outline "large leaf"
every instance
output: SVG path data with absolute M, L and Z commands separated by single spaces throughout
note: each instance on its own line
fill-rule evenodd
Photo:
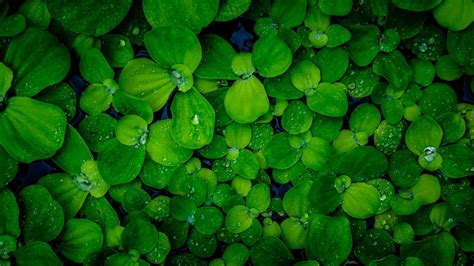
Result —
M 38 184 L 46 188 L 53 198 L 60 204 L 63 209 L 65 218 L 66 221 L 74 217 L 78 212 L 81 208 L 88 195 L 88 191 L 82 190 L 82 188 L 75 184 L 73 177 L 67 174 L 61 173 L 57 173 L 44 176 L 38 182 Z
M 36 28 L 28 28 L 25 32 L 13 39 L 5 55 L 5 64 L 13 70 L 14 76 L 12 87 L 18 96 L 34 96 L 42 90 L 63 80 L 69 71 L 70 63 L 70 57 L 67 48 L 61 45 L 58 41 L 55 36 L 46 31 Z
M 104 239 L 102 231 L 99 225 L 92 221 L 87 219 L 77 219 L 75 218 L 70 220 L 65 224 L 64 229 L 59 239 L 58 250 L 65 257 L 77 263 L 82 263 L 88 256 L 101 250 Z
M 13 158 L 21 162 L 29 163 L 36 160 L 46 159 L 54 155 L 59 148 L 63 145 L 67 123 L 66 116 L 63 111 L 56 106 L 24 97 L 14 97 L 9 99 L 7 109 L 2 113 L 0 113 L 0 142 Z
M 201 64 L 199 66 L 196 70 L 195 75 L 200 78 L 211 79 L 234 80 L 238 78 L 234 73 L 231 67 L 233 58 L 237 54 L 231 45 L 223 38 L 218 35 L 214 34 L 209 34 L 201 37 L 202 49 L 203 52 Z
M 47 242 L 55 239 L 59 235 L 63 228 L 64 222 L 64 214 L 61 205 L 53 199 L 49 192 L 43 187 L 39 185 L 32 185 L 23 189 L 19 194 L 20 200 L 25 213 L 25 217 L 23 231 L 26 243 L 31 243 L 37 241 L 42 241 Z
M 437 7 L 433 9 L 433 14 L 437 22 L 441 25 L 447 28 L 452 31 L 458 31 L 462 30 L 466 28 L 472 23 L 473 19 L 474 6 L 472 1 L 466 0 L 446 0 L 441 2 Z M 435 1 L 438 2 L 439 0 Z
M 16 201 L 15 195 L 9 189 L 5 188 L 0 190 L 0 199 L 3 204 L 0 207 L 0 235 L 9 235 L 16 238 L 20 236 L 20 225 L 19 218 L 20 212 L 19 207 Z
M 195 89 L 191 89 L 190 91 L 181 93 L 181 92 L 176 95 L 171 107 L 172 117 L 173 117 L 171 126 L 172 130 L 171 133 L 174 140 L 180 145 L 186 148 L 193 149 L 197 149 L 209 144 L 212 140 L 214 134 L 215 116 L 215 112 L 213 108 L 205 98 Z
M 315 214 L 312 218 L 308 226 L 308 231 L 307 231 L 305 248 L 306 254 L 309 259 L 314 259 L 319 261 L 325 265 L 339 265 L 347 259 L 352 249 L 352 235 L 349 221 L 345 216 L 331 217 L 319 214 Z
M 380 194 L 374 186 L 363 183 L 354 183 L 342 194 L 342 207 L 345 212 L 352 217 L 360 219 L 365 219 L 374 215 L 379 209 L 381 203 L 380 199 Z
M 194 72 L 200 63 L 202 56 L 201 46 L 199 40 L 193 32 L 184 27 L 172 26 L 156 28 L 146 34 L 144 39 L 145 45 L 150 55 L 160 67 L 168 69 L 173 68 L 175 65 L 180 64 L 187 66 L 191 72 Z
M 100 151 L 97 159 L 99 172 L 108 184 L 113 185 L 128 183 L 137 177 L 141 169 L 145 159 L 145 146 L 141 145 L 129 146 L 122 144 L 115 138 L 108 141 Z M 115 166 L 120 165 L 120 168 Z
M 54 162 L 59 166 L 66 172 L 72 175 L 76 175 L 81 172 L 81 168 L 84 162 L 89 161 L 94 159 L 94 158 L 87 145 L 81 136 L 73 126 L 68 125 L 66 132 L 64 144 L 58 152 L 53 158 Z
M 272 265 L 291 265 L 294 261 L 294 257 L 288 249 L 280 239 L 271 236 L 267 236 L 260 239 L 252 248 L 250 252 L 251 260 L 253 265 L 259 266 Z
M 406 10 L 418 12 L 430 10 L 442 2 L 442 0 L 420 0 L 416 1 L 404 0 L 392 0 L 391 2 L 398 7 Z
M 172 120 L 162 120 L 157 122 L 150 126 L 149 131 L 149 136 L 148 140 L 146 144 L 146 149 L 152 160 L 162 165 L 167 166 L 177 166 L 187 161 L 192 155 L 192 150 L 183 147 L 178 144 L 173 140 L 171 128 Z
M 219 5 L 219 0 L 191 0 L 187 1 L 175 0 L 166 1 L 158 0 L 143 0 L 143 10 L 148 21 L 154 28 L 170 26 L 181 26 L 186 27 L 197 33 L 201 31 L 202 28 L 207 26 L 212 22 L 218 11 Z
M 172 81 L 167 69 L 158 66 L 156 63 L 149 59 L 145 58 L 137 58 L 139 59 L 134 59 L 128 62 L 121 72 L 119 79 L 119 87 L 126 93 L 132 96 L 144 99 L 145 101 L 149 103 L 153 111 L 157 111 L 165 105 L 176 86 Z
M 259 79 L 252 75 L 249 79 L 240 79 L 234 82 L 234 84 L 230 87 L 225 96 L 224 102 L 225 110 L 230 117 L 237 122 L 242 123 L 248 123 L 253 122 L 266 113 L 267 113 L 270 107 L 269 100 L 262 83 Z
M 423 152 L 425 148 L 429 147 L 433 147 L 437 148 L 441 143 L 443 135 L 442 129 L 436 121 L 432 118 L 428 116 L 422 116 L 413 122 L 408 128 L 405 137 L 405 141 L 408 148 L 414 153 L 419 155 Z
M 261 76 L 268 78 L 276 77 L 284 73 L 289 67 L 292 61 L 292 53 L 290 49 L 282 39 L 275 35 L 271 34 L 266 36 L 259 39 L 254 45 L 252 56 L 252 62 L 255 67 Z
M 298 26 L 302 23 L 305 17 L 306 13 L 307 1 L 305 0 L 290 1 L 282 0 L 274 0 L 271 6 L 270 13 L 271 18 L 277 23 L 279 27 L 286 28 L 290 28 Z
M 64 264 L 49 245 L 43 242 L 33 242 L 35 243 L 28 244 L 20 248 L 14 252 L 14 255 L 17 265 L 21 266 L 36 265 L 41 265 L 60 266 Z
M 106 34 L 113 29 L 123 20 L 132 4 L 132 0 L 123 0 L 119 1 L 111 0 L 103 0 L 99 2 L 92 0 L 45 0 L 52 17 L 60 22 L 65 29 L 75 32 L 98 36 Z

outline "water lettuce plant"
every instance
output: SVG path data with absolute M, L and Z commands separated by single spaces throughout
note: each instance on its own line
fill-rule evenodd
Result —
M 0 265 L 297 265 L 472 265 L 474 253 L 474 53 L 474 2 L 467 0 L 290 0 L 154 0 L 130 1 L 0 0 Z

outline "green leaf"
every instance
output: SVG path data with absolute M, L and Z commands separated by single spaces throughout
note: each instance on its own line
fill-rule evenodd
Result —
M 275 35 L 268 35 L 257 40 L 253 47 L 252 56 L 252 63 L 255 67 L 260 75 L 266 78 L 270 78 L 278 76 L 282 74 L 290 67 L 292 59 L 292 53 L 290 49 L 285 42 Z
M 114 72 L 113 70 L 100 50 L 96 48 L 89 48 L 84 50 L 80 56 L 79 69 L 82 77 L 90 83 L 97 83 L 102 84 L 105 80 L 114 78 Z
M 323 12 L 329 15 L 334 16 L 345 16 L 349 14 L 352 8 L 353 2 L 352 0 L 320 0 L 319 2 L 319 6 Z
M 13 14 L 15 15 L 10 15 L 2 19 L 0 19 L 0 37 L 10 37 L 15 36 L 19 34 L 26 29 L 26 21 L 24 16 L 20 14 Z
M 371 146 L 360 146 L 355 148 L 347 154 L 343 155 L 343 159 L 340 164 L 339 168 L 342 173 L 347 175 L 351 178 L 353 182 L 365 182 L 373 179 L 380 178 L 384 176 L 388 169 L 388 162 L 384 154 Z
M 89 161 L 94 159 L 92 154 L 89 149 L 87 145 L 79 133 L 69 124 L 66 131 L 65 139 L 64 143 L 60 150 L 57 152 L 53 158 L 53 160 L 58 166 L 66 172 L 72 175 L 76 175 L 81 173 L 81 168 L 84 162 Z
M 258 214 L 258 210 L 249 208 L 245 206 L 241 205 L 236 205 L 229 210 L 225 219 L 225 224 L 228 231 L 232 233 L 240 233 L 245 231 L 250 228 L 252 222 Z
M 115 133 L 117 140 L 123 144 L 128 146 L 139 145 L 143 145 L 146 143 L 148 135 L 148 125 L 146 121 L 142 118 L 136 115 L 126 115 L 121 117 L 116 126 Z
M 112 206 L 109 202 L 105 197 L 97 198 L 92 197 L 88 197 L 84 203 L 82 208 L 80 212 L 81 216 L 100 225 L 104 232 L 108 232 L 108 231 L 113 229 L 120 225 L 120 221 L 116 212 Z M 107 242 L 107 246 L 111 247 L 113 243 L 109 240 L 109 235 L 106 236 Z M 120 243 L 116 243 L 117 245 Z
M 224 222 L 224 217 L 222 213 L 218 208 L 212 207 L 202 207 L 196 209 L 195 215 L 195 221 L 194 228 L 203 234 L 214 234 L 221 227 Z
M 341 196 L 338 192 L 335 187 L 336 177 L 329 175 L 320 175 L 314 182 L 311 188 L 309 195 L 309 199 L 312 208 L 316 210 L 319 213 L 327 215 L 332 212 L 341 204 L 342 200 Z
M 64 216 L 66 221 L 74 217 L 78 212 L 81 208 L 89 193 L 74 183 L 73 177 L 67 174 L 57 173 L 59 174 L 50 174 L 43 177 L 37 183 L 45 188 L 46 188 L 51 195 L 62 207 L 64 212 Z
M 231 166 L 234 172 L 240 176 L 246 179 L 250 179 L 251 180 L 256 178 L 260 167 L 259 161 L 256 155 L 250 151 L 246 149 L 244 149 L 239 152 L 238 157 L 234 160 L 231 161 Z
M 400 249 L 400 258 L 417 257 L 421 259 L 425 265 L 453 265 L 456 251 L 455 248 L 455 240 L 453 236 L 448 232 L 439 232 L 441 233 L 432 236 L 423 240 L 409 243 L 402 245 Z
M 152 263 L 159 264 L 164 262 L 171 249 L 170 243 L 168 238 L 164 233 L 158 232 L 158 241 L 154 249 L 145 255 L 148 261 Z
M 0 147 L 0 189 L 8 185 L 16 176 L 19 169 L 19 167 L 18 162 L 14 159 L 12 157 L 1 145 Z
M 107 183 L 111 185 L 123 184 L 131 181 L 137 177 L 140 172 L 145 158 L 145 146 L 141 145 L 137 146 L 127 146 L 122 144 L 115 138 L 108 141 L 100 151 L 97 159 L 99 172 Z M 115 167 L 119 165 L 122 167 Z
M 463 74 L 464 70 L 461 65 L 460 65 L 456 62 L 452 56 L 448 55 L 445 55 L 440 57 L 436 63 L 436 75 L 443 80 L 449 81 L 453 81 L 459 79 Z
M 111 67 L 119 67 L 123 68 L 127 63 L 129 61 L 133 59 L 134 53 L 132 45 L 127 37 L 122 35 L 116 34 L 108 34 L 101 37 L 102 45 L 101 51 L 109 63 Z
M 330 143 L 325 140 L 318 137 L 312 137 L 310 141 L 304 146 L 302 154 L 301 159 L 304 165 L 309 168 L 315 170 L 320 170 L 329 158 L 334 152 L 334 150 Z
M 450 178 L 456 178 L 467 177 L 471 175 L 474 171 L 474 152 L 467 146 L 463 144 L 459 143 L 441 147 L 438 152 L 443 156 L 443 162 L 441 168 L 441 172 L 445 175 Z
M 422 86 L 427 86 L 431 84 L 432 83 L 436 73 L 438 72 L 433 66 L 432 62 L 426 59 L 416 58 L 409 60 L 410 65 L 413 70 L 413 77 L 412 77 L 414 82 Z M 437 64 L 438 66 L 438 62 L 445 56 L 439 58 Z
M 458 31 L 462 30 L 466 28 L 471 24 L 472 20 L 473 9 L 474 7 L 469 0 L 447 0 L 441 2 L 437 7 L 433 9 L 433 14 L 437 22 L 442 26 L 447 28 L 452 31 Z
M 100 114 L 93 115 L 86 117 L 80 122 L 78 130 L 81 135 L 88 145 L 92 151 L 97 152 L 102 148 L 108 140 L 114 137 L 115 132 L 116 120 L 109 115 L 104 113 L 98 113 Z
M 316 55 L 315 62 L 317 66 L 321 69 L 321 73 L 322 81 L 330 83 L 337 81 L 343 76 L 347 69 L 349 65 L 349 57 L 347 52 L 343 48 L 337 47 L 333 48 L 325 47 L 319 51 Z
M 301 24 L 304 19 L 306 14 L 307 0 L 299 0 L 290 2 L 283 0 L 277 0 L 272 2 L 270 13 L 270 17 L 277 23 L 279 27 L 284 28 L 290 28 L 295 27 Z
M 65 224 L 63 232 L 59 238 L 58 251 L 67 258 L 77 263 L 82 263 L 89 256 L 101 250 L 104 240 L 101 227 L 92 221 L 85 219 L 77 219 L 75 218 L 70 220 Z
M 0 141 L 7 152 L 15 159 L 21 162 L 29 163 L 33 161 L 52 157 L 63 144 L 64 140 L 67 123 L 65 114 L 56 106 L 24 97 L 13 97 L 8 100 L 7 109 L 0 115 L 0 125 L 2 137 Z
M 373 105 L 368 103 L 364 103 L 357 106 L 352 112 L 350 117 L 349 124 L 350 129 L 354 132 L 365 132 L 369 134 L 367 135 L 372 135 L 379 126 L 381 120 L 381 116 L 379 110 Z
M 349 30 L 342 26 L 338 24 L 330 24 L 326 29 L 326 33 L 328 37 L 328 40 L 326 44 L 326 47 L 336 47 L 346 43 L 347 42 L 351 39 L 351 34 Z
M 184 3 L 179 0 L 174 0 L 165 2 L 158 0 L 143 0 L 143 7 L 144 13 L 148 21 L 154 28 L 172 26 L 179 26 L 186 27 L 197 33 L 201 31 L 201 29 L 209 25 L 213 20 L 217 14 L 219 6 L 219 0 L 207 0 L 203 1 L 199 0 L 192 0 Z
M 252 135 L 252 133 L 251 128 L 249 124 L 241 124 L 234 122 L 226 127 L 224 130 L 225 141 L 228 147 L 234 148 L 243 149 L 248 145 L 251 139 Z
M 50 193 L 43 187 L 39 185 L 32 185 L 24 188 L 19 195 L 20 201 L 24 209 L 25 215 L 23 231 L 26 243 L 31 243 L 37 241 L 41 241 L 48 242 L 55 239 L 62 231 L 64 223 L 64 214 L 61 205 L 51 197 Z
M 420 108 L 423 114 L 436 118 L 440 115 L 447 112 L 455 111 L 457 104 L 457 96 L 455 92 L 449 85 L 440 83 L 433 83 L 424 90 L 423 91 L 423 95 L 419 102 Z
M 45 265 L 58 266 L 63 265 L 63 263 L 53 250 L 49 245 L 43 242 L 35 242 L 26 245 L 18 249 L 14 253 L 14 255 L 17 265 L 21 266 L 34 265 Z
M 448 31 L 447 40 L 447 49 L 450 56 L 452 56 L 455 61 L 459 64 L 468 68 L 473 68 L 474 66 L 473 60 L 474 54 L 471 49 L 469 49 L 473 39 L 474 26 L 471 26 L 466 29 L 462 31 L 458 32 L 454 31 Z M 451 14 L 456 11 L 449 11 Z M 452 0 L 448 2 L 453 2 Z
M 286 169 L 294 165 L 299 159 L 301 155 L 302 151 L 292 147 L 289 141 L 289 135 L 286 133 L 279 133 L 272 136 L 271 140 L 266 144 L 262 151 L 263 155 L 265 158 L 267 166 L 272 168 L 279 169 Z
M 264 79 L 263 83 L 268 95 L 277 99 L 298 99 L 302 97 L 304 93 L 298 89 L 294 87 L 291 77 L 291 71 L 288 71 L 283 74 L 277 77 L 273 78 L 268 78 Z
M 233 243 L 228 246 L 225 249 L 223 253 L 222 258 L 227 264 L 231 264 L 235 263 L 237 265 L 242 265 L 246 263 L 249 258 L 250 254 L 248 248 L 244 245 L 240 243 Z
M 371 67 L 364 67 L 362 68 L 350 63 L 349 66 L 344 75 L 339 81 L 347 86 L 347 93 L 351 96 L 355 98 L 363 98 L 371 95 L 372 93 L 380 83 L 379 82 L 379 76 L 374 73 Z
M 96 83 L 95 83 L 88 86 L 83 92 L 80 99 L 79 105 L 81 110 L 91 115 L 101 113 L 107 111 L 110 107 L 111 102 L 112 104 L 113 99 L 112 90 L 108 89 L 105 85 Z
M 234 73 L 232 69 L 232 61 L 235 55 L 237 54 L 231 45 L 223 38 L 215 34 L 209 34 L 201 37 L 201 42 L 203 54 L 201 62 L 195 72 L 195 75 L 200 78 L 207 79 L 235 80 L 238 78 Z
M 388 175 L 389 175 L 394 185 L 401 187 L 409 187 L 415 184 L 418 180 L 423 168 L 418 164 L 416 156 L 408 150 L 399 150 L 394 153 L 390 158 Z
M 387 231 L 380 229 L 371 229 L 366 232 L 362 239 L 360 239 L 354 249 L 354 252 L 359 259 L 366 265 L 372 261 L 376 261 L 383 258 L 389 254 L 395 253 L 395 245 L 390 235 Z
M 348 189 L 342 194 L 342 207 L 345 212 L 352 217 L 360 219 L 365 219 L 376 214 L 380 207 L 381 202 L 380 199 L 380 195 L 377 189 L 373 186 L 363 183 L 352 183 Z
M 313 111 L 326 116 L 337 117 L 341 117 L 345 115 L 348 109 L 348 101 L 344 85 L 340 83 L 333 84 L 327 83 L 321 83 L 316 89 L 307 96 L 307 104 L 309 108 Z
M 408 85 L 411 80 L 412 74 L 412 70 L 406 61 L 405 57 L 397 50 L 396 50 L 388 54 L 382 54 L 377 57 L 374 62 L 372 67 L 375 74 L 382 76 L 389 81 L 389 85 L 387 94 L 393 97 L 396 97 L 402 94 L 406 89 Z
M 292 101 L 285 110 L 281 118 L 281 125 L 288 133 L 293 134 L 298 134 L 303 133 L 309 130 L 311 126 L 313 118 L 313 112 L 301 101 Z
M 416 35 L 420 32 L 424 25 L 424 23 L 427 17 L 427 12 L 419 12 L 417 13 L 408 11 L 392 6 L 388 11 L 387 20 L 385 23 L 385 28 L 389 29 L 391 28 L 396 30 L 400 35 L 403 40 L 414 37 Z
M 219 3 L 219 9 L 217 14 L 214 20 L 217 21 L 228 21 L 234 19 L 238 17 L 247 11 L 250 7 L 253 1 L 249 0 L 220 0 Z
M 188 238 L 187 245 L 192 254 L 196 255 L 197 257 L 204 258 L 208 258 L 212 256 L 215 252 L 217 248 L 218 244 L 215 235 L 208 235 L 202 234 L 196 230 L 192 230 Z
M 158 232 L 154 225 L 147 221 L 140 219 L 135 219 L 126 226 L 123 232 L 121 237 L 122 245 L 126 250 L 130 250 L 134 249 L 138 250 L 141 254 L 145 254 L 153 250 L 153 249 L 158 242 L 159 238 Z
M 464 135 L 466 131 L 466 122 L 460 113 L 452 112 L 446 112 L 438 116 L 438 122 L 443 130 L 443 144 L 455 143 L 459 141 Z
M 352 249 L 352 235 L 349 220 L 343 216 L 330 217 L 319 214 L 315 214 L 310 220 L 307 231 L 305 249 L 308 258 L 320 261 L 323 265 L 338 265 L 347 259 Z
M 166 69 L 160 67 L 152 61 L 146 58 L 140 58 L 131 60 L 126 64 L 121 73 L 119 79 L 119 88 L 129 95 L 136 97 L 141 98 L 148 102 L 155 112 L 161 109 L 165 105 L 176 86 L 171 80 L 171 76 Z
M 12 87 L 18 96 L 34 96 L 42 90 L 49 86 L 56 84 L 63 80 L 69 72 L 70 62 L 70 57 L 67 48 L 61 45 L 58 41 L 55 36 L 43 30 L 36 28 L 29 28 L 13 39 L 5 55 L 4 63 L 14 72 L 14 77 Z
M 425 0 L 413 2 L 414 1 L 404 0 L 392 0 L 392 3 L 396 6 L 403 9 L 416 12 L 427 11 L 433 8 L 442 2 L 441 0 Z
M 291 265 L 295 259 L 291 253 L 282 241 L 275 237 L 268 236 L 262 238 L 251 248 L 250 253 L 251 260 L 253 265 L 259 266 L 270 265 Z
M 112 103 L 115 110 L 120 113 L 126 115 L 137 115 L 143 118 L 148 124 L 152 122 L 154 117 L 154 113 L 151 106 L 148 102 L 141 98 L 135 97 L 123 92 L 119 90 L 114 93 L 113 97 L 113 101 Z
M 427 174 L 422 174 L 416 184 L 411 187 L 411 193 L 414 195 L 415 199 L 419 199 L 423 205 L 428 204 L 434 203 L 440 198 L 441 190 L 440 183 L 437 177 Z
M 192 150 L 183 147 L 178 144 L 173 140 L 172 136 L 171 125 L 172 121 L 168 119 L 159 121 L 150 126 L 148 140 L 146 144 L 146 149 L 152 160 L 160 164 L 167 166 L 177 166 L 185 162 L 192 157 Z
M 201 61 L 202 53 L 200 42 L 194 33 L 185 27 L 173 26 L 156 28 L 146 34 L 144 40 L 146 48 L 150 55 L 160 67 L 167 69 L 173 68 L 177 65 L 184 65 L 188 67 L 191 73 L 195 71 Z
M 72 121 L 76 114 L 76 106 L 77 98 L 76 94 L 74 90 L 68 83 L 63 82 L 58 84 L 48 87 L 40 92 L 39 94 L 35 95 L 34 99 L 44 102 L 56 105 L 63 110 L 66 114 L 69 123 Z
M 232 119 L 240 123 L 249 123 L 253 122 L 268 111 L 270 107 L 269 100 L 262 83 L 259 79 L 252 75 L 249 79 L 240 79 L 234 82 L 227 92 L 224 101 L 225 110 Z M 251 100 L 252 104 L 246 104 Z
M 260 183 L 253 186 L 252 187 L 246 198 L 246 206 L 250 208 L 254 208 L 256 209 L 261 213 L 267 210 L 270 205 L 271 196 L 270 193 L 270 189 L 268 185 L 263 183 Z
M 0 199 L 3 204 L 0 209 L 0 235 L 8 235 L 13 237 L 18 238 L 20 234 L 20 223 L 19 218 L 20 212 L 19 207 L 16 201 L 15 195 L 8 188 L 0 189 Z
M 310 208 L 310 203 L 309 199 L 311 188 L 313 183 L 310 181 L 302 181 L 302 182 L 289 189 L 285 194 L 282 201 L 283 207 L 286 213 L 291 217 L 301 218 L 305 214 L 307 213 Z
M 1 100 L 0 102 L 3 102 L 6 97 L 7 93 L 11 86 L 13 79 L 13 74 L 12 70 L 0 62 L 0 73 L 2 77 L 2 79 L 0 79 L 0 96 Z
M 172 119 L 171 130 L 172 128 L 171 134 L 174 140 L 180 145 L 189 149 L 199 149 L 211 142 L 214 134 L 215 116 L 215 112 L 213 108 L 205 98 L 195 89 L 191 89 L 190 91 L 177 94 L 175 97 L 171 106 Z
M 309 90 L 317 88 L 321 79 L 321 75 L 320 70 L 314 63 L 309 60 L 300 60 L 294 67 L 290 72 L 291 74 L 291 81 L 294 87 L 300 91 L 305 92 Z
M 123 20 L 132 4 L 132 0 L 126 0 L 118 2 L 111 0 L 106 0 L 99 3 L 93 0 L 75 0 L 71 1 L 59 0 L 45 0 L 52 17 L 60 22 L 65 29 L 75 32 L 98 36 L 103 35 L 114 28 Z M 79 20 L 76 18 L 82 18 Z
M 405 141 L 410 151 L 418 155 L 422 154 L 427 147 L 433 147 L 437 148 L 441 143 L 443 135 L 442 129 L 436 121 L 432 118 L 428 116 L 421 116 L 410 125 L 407 130 L 405 137 Z
M 347 48 L 350 56 L 353 61 L 359 66 L 366 66 L 370 64 L 377 55 L 380 49 L 379 44 L 379 40 L 380 30 L 374 25 L 361 25 L 359 26 L 355 26 L 351 28 L 351 40 L 347 44 Z

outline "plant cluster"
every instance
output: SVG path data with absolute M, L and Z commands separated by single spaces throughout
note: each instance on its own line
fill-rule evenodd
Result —
M 374 265 L 466 265 L 473 262 L 474 242 L 474 105 L 459 99 L 464 85 L 466 96 L 474 89 L 474 2 L 470 0 L 139 0 L 27 0 L 23 2 L 0 0 L 0 265 L 59 265 L 77 263 L 88 265 L 305 265 L 340 265 L 346 262 Z M 238 21 L 252 26 L 254 35 L 251 46 L 239 46 L 215 30 Z M 27 187 L 18 184 L 18 170 L 43 159 L 58 168 Z M 79 73 L 85 88 L 71 87 L 71 73 Z

